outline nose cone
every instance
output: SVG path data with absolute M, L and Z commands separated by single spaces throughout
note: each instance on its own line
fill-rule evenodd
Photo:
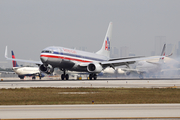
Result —
M 48 59 L 47 57 L 40 57 L 41 61 L 44 63 L 46 63 Z

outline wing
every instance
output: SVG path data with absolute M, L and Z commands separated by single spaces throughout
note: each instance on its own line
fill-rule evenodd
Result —
M 100 64 L 103 66 L 108 66 L 113 67 L 125 65 L 129 67 L 128 65 L 131 64 L 133 64 L 137 61 L 146 60 L 150 60 L 160 58 L 164 58 L 164 56 L 154 56 L 152 57 L 148 57 L 138 58 L 134 58 L 130 59 L 132 58 L 128 59 L 117 60 L 109 61 L 101 62 Z
M 22 62 L 33 63 L 39 65 L 43 64 L 42 63 L 41 61 L 33 61 L 29 60 L 17 59 L 9 58 L 7 52 L 7 47 L 6 45 L 5 52 L 5 58 L 8 60 L 18 61 Z
M 129 57 L 119 58 L 110 59 L 109 61 L 122 60 L 128 59 L 139 58 L 146 57 L 144 56 L 137 56 L 133 57 Z

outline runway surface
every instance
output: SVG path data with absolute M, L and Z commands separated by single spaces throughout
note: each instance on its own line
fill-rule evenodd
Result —
M 180 118 L 180 104 L 111 104 L 97 105 L 93 104 L 91 105 L 32 105 L 12 106 L 0 106 L 0 113 L 1 119 L 20 118 L 71 118 L 120 118 Z
M 35 81 L 29 80 L 4 80 L 0 82 L 0 88 L 21 88 L 40 87 L 52 87 L 65 88 L 70 87 L 68 88 L 85 87 L 91 87 L 102 88 L 100 87 L 107 88 L 161 88 L 174 87 L 179 88 L 180 86 L 180 80 L 147 80 L 149 79 L 143 80 L 125 80 L 127 79 L 121 80 L 111 80 L 103 79 L 105 80 L 100 79 L 102 80 L 70 80 L 66 81 L 52 80 L 33 80 Z
M 121 118 L 125 119 L 129 118 L 138 119 L 144 119 L 148 118 L 155 119 L 176 119 L 176 118 L 180 119 L 180 104 L 105 104 L 99 105 L 93 104 L 91 105 L 26 105 L 8 106 L 10 105 L 4 106 L 0 106 L 0 119 L 9 119 L 14 118 L 12 119 L 19 118 L 23 119 L 34 118 L 70 118 L 68 119 L 77 118 L 83 119 L 89 118 L 98 119 L 102 119 L 109 118 L 107 119 Z M 127 79 L 122 80 L 108 79 L 104 80 L 71 80 L 67 81 L 51 80 L 34 80 L 36 81 L 29 80 L 6 80 L 0 81 L 0 88 L 19 88 L 42 87 L 48 87 L 69 88 L 82 87 L 111 88 L 164 88 L 171 87 L 180 88 L 180 80 L 176 79 L 164 80 L 125 80 Z

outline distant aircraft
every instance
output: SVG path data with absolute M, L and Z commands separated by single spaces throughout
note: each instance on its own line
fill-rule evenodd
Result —
M 162 58 L 162 56 L 150 57 L 143 57 L 145 58 L 135 57 L 122 58 L 112 59 L 110 57 L 110 45 L 112 30 L 112 22 L 110 22 L 107 32 L 105 36 L 103 44 L 100 50 L 95 53 L 93 53 L 77 50 L 61 47 L 57 47 L 53 46 L 43 49 L 40 55 L 40 60 L 42 61 L 29 61 L 20 59 L 16 59 L 16 61 L 28 62 L 38 64 L 41 71 L 47 74 L 49 74 L 53 73 L 54 69 L 54 68 L 58 68 L 63 71 L 63 75 L 62 73 L 61 78 L 63 81 L 64 79 L 68 80 L 70 75 L 66 74 L 66 70 L 71 71 L 85 72 L 89 73 L 89 78 L 90 80 L 94 78 L 96 81 L 97 77 L 97 74 L 101 72 L 103 70 L 108 67 L 111 67 L 115 69 L 116 66 L 127 65 L 135 63 L 136 61 L 143 60 L 159 58 Z M 7 46 L 5 52 L 5 58 L 6 56 L 7 60 L 11 60 L 11 59 L 7 57 Z M 96 44 L 95 40 L 93 44 Z
M 161 58 L 158 59 L 160 60 L 152 61 L 147 60 L 137 61 L 135 64 L 135 69 L 131 69 L 130 67 L 126 68 L 123 68 L 121 69 L 127 73 L 127 75 L 130 75 L 130 73 L 135 72 L 139 74 L 139 78 L 143 79 L 145 76 L 148 77 L 155 77 L 155 75 L 161 74 L 162 67 L 164 64 L 164 58 L 165 57 L 168 57 L 172 55 L 174 53 L 170 53 L 172 54 L 166 56 L 165 55 L 166 44 L 164 44 L 162 51 L 161 56 L 165 56 L 164 57 Z
M 32 79 L 36 79 L 36 76 L 39 76 L 40 80 L 42 76 L 43 78 L 44 76 L 45 75 L 41 73 L 38 67 L 20 67 L 15 60 L 12 60 L 13 68 L 12 69 L 17 75 L 18 73 L 18 77 L 21 79 L 24 79 L 25 76 L 32 76 Z M 13 51 L 11 51 L 12 53 L 12 59 L 15 59 L 15 56 Z

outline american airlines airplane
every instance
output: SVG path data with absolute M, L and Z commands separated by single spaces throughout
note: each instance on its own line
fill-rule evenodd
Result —
M 47 74 L 49 74 L 53 73 L 54 69 L 54 68 L 58 68 L 63 71 L 63 75 L 62 73 L 61 78 L 63 81 L 64 79 L 68 80 L 70 75 L 66 74 L 66 71 L 70 71 L 85 72 L 89 73 L 89 78 L 90 80 L 95 79 L 96 81 L 97 77 L 97 74 L 101 72 L 103 70 L 108 67 L 111 67 L 115 69 L 116 66 L 127 65 L 135 63 L 136 61 L 143 60 L 159 58 L 161 58 L 165 56 L 147 57 L 143 57 L 145 58 L 139 57 L 133 57 L 123 58 L 111 59 L 110 56 L 110 45 L 112 33 L 112 22 L 110 22 L 107 32 L 104 39 L 103 44 L 100 50 L 95 53 L 93 53 L 72 49 L 63 47 L 53 46 L 48 47 L 42 50 L 41 54 L 40 55 L 40 60 L 42 61 L 29 61 L 20 59 L 16 59 L 16 61 L 28 62 L 38 64 L 41 71 Z M 7 47 L 6 45 L 5 56 L 8 60 L 13 60 L 9 58 L 7 56 Z
M 13 67 L 12 70 L 17 74 L 20 79 L 24 79 L 25 76 L 32 76 L 32 79 L 36 79 L 36 76 L 39 76 L 40 80 L 42 76 L 43 78 L 44 76 L 45 75 L 41 73 L 38 67 L 20 67 L 17 63 L 16 61 L 12 60 Z M 11 51 L 12 53 L 12 59 L 15 59 L 15 56 L 13 51 Z

